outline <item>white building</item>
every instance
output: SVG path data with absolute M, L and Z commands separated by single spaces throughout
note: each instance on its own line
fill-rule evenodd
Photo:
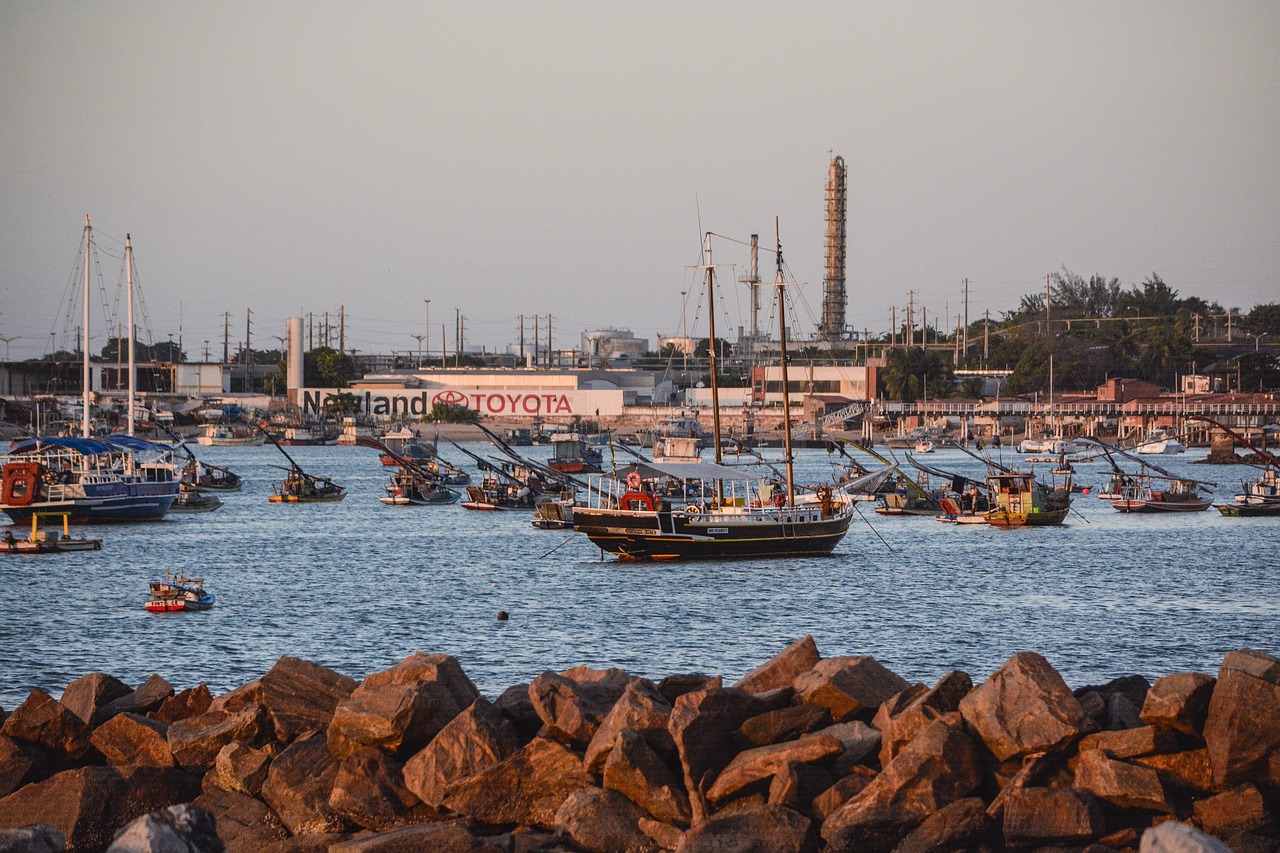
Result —
M 587 331 L 582 333 L 582 354 L 594 359 L 605 358 L 611 359 L 639 357 L 649 350 L 647 339 L 636 337 L 629 329 L 611 329 Z

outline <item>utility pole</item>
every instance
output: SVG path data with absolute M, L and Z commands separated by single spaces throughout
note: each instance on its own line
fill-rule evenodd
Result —
M 985 311 L 984 324 L 983 364 L 983 369 L 986 369 L 987 361 L 989 357 L 989 309 Z
M 425 299 L 425 331 L 426 333 L 424 338 L 426 357 L 428 361 L 430 357 L 430 342 L 429 338 L 430 332 L 430 317 L 429 308 L 431 300 L 429 299 Z
M 1227 342 L 1230 343 L 1233 341 L 1233 325 L 1232 325 L 1234 309 L 1229 308 L 1227 314 Z
M 927 309 L 927 307 L 922 306 L 922 347 L 927 350 L 928 342 Z
M 340 304 L 339 319 L 339 352 L 345 352 L 345 306 Z
M 246 308 L 246 327 L 245 350 L 245 356 L 246 378 L 248 368 L 252 363 L 253 357 L 251 345 L 251 310 Z
M 1200 316 L 1197 312 L 1194 316 L 1194 340 L 1197 344 L 1200 340 Z
M 907 339 L 906 344 L 909 348 L 914 346 L 914 290 L 909 290 L 909 298 L 906 321 L 907 327 Z
M 461 318 L 460 309 L 455 308 L 455 367 L 460 367 L 461 343 Z
M 896 348 L 896 333 L 897 329 L 896 314 L 896 306 L 891 306 L 891 348 Z
M 229 312 L 224 312 L 224 349 L 222 362 L 224 366 L 229 364 Z
M 522 313 L 519 318 L 519 338 L 520 344 L 519 355 L 521 367 L 525 364 L 525 341 L 524 316 Z
M 534 327 L 535 335 L 533 359 L 532 360 L 534 367 L 537 368 L 540 364 L 540 334 L 539 315 L 534 314 Z
M 308 344 L 307 349 L 309 351 L 314 349 L 314 321 L 313 312 L 309 311 L 307 315 L 308 317 Z
M 548 326 L 548 354 L 547 365 L 549 369 L 552 365 L 553 340 L 552 333 L 552 316 L 549 312 L 547 316 Z
M 1051 338 L 1051 329 L 1050 306 L 1051 295 L 1050 278 L 1050 274 L 1046 274 L 1046 287 L 1045 310 L 1045 333 L 1047 338 Z
M 968 284 L 968 278 L 964 277 L 964 301 L 963 328 L 964 341 L 963 343 L 964 355 L 967 359 L 968 341 L 969 319 L 968 309 L 969 305 Z

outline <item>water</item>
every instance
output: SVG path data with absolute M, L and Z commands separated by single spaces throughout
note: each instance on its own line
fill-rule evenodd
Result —
M 907 679 L 931 682 L 956 667 L 982 680 L 1017 650 L 1044 654 L 1073 687 L 1137 672 L 1152 678 L 1178 671 L 1215 672 L 1225 652 L 1247 646 L 1280 654 L 1280 520 L 1225 518 L 1214 512 L 1125 516 L 1093 496 L 1077 496 L 1066 526 L 1016 530 L 941 524 L 930 518 L 882 518 L 867 503 L 835 555 L 825 559 L 638 564 L 606 559 L 583 537 L 532 528 L 526 513 L 479 513 L 457 507 L 385 507 L 377 501 L 390 474 L 367 448 L 290 448 L 304 469 L 349 486 L 349 497 L 337 504 L 277 505 L 266 502 L 283 457 L 266 448 L 200 448 L 200 457 L 240 472 L 247 484 L 214 513 L 173 516 L 163 523 L 82 528 L 105 541 L 100 553 L 0 558 L 0 706 L 13 708 L 36 686 L 57 695 L 71 679 L 100 670 L 135 685 L 156 671 L 180 689 L 206 682 L 215 694 L 263 675 L 281 653 L 316 661 L 358 678 L 418 651 L 452 653 L 489 697 L 546 669 L 616 666 L 646 677 L 698 671 L 736 679 L 798 637 L 812 633 L 822 655 L 871 654 Z M 219 604 L 204 613 L 150 614 L 142 608 L 149 581 L 178 568 L 204 578 Z M 1228 500 L 1251 469 L 1190 465 L 1204 450 L 1158 461 L 1161 465 L 1219 483 L 1218 498 Z M 798 451 L 797 480 L 830 477 L 828 455 L 822 450 Z M 982 466 L 955 450 L 941 450 L 927 457 L 934 466 L 979 475 Z M 1105 463 L 1078 465 L 1080 483 L 1104 483 Z

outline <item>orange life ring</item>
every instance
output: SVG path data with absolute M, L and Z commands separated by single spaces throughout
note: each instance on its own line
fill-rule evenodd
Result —
M 0 480 L 0 501 L 9 506 L 25 506 L 31 504 L 36 498 L 42 467 L 38 462 L 13 462 L 5 465 Z
M 629 490 L 634 491 L 639 490 L 642 484 L 642 478 L 638 471 L 631 471 L 626 478 L 626 484 Z
M 653 496 L 649 493 L 636 491 L 628 491 L 621 496 L 620 503 L 620 507 L 625 511 L 633 511 L 633 503 L 640 502 L 644 504 L 644 511 L 655 512 L 656 508 Z

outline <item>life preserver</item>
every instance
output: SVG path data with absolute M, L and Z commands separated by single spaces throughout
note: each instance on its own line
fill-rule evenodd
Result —
M 700 515 L 701 511 L 700 507 L 694 504 L 685 505 L 684 514 L 690 518 L 694 518 Z
M 629 490 L 634 491 L 639 490 L 642 484 L 642 478 L 638 471 L 631 471 L 626 478 L 626 484 Z
M 35 501 L 43 466 L 37 462 L 13 462 L 4 465 L 3 472 L 0 476 L 0 502 L 12 506 L 26 506 Z
M 644 504 L 644 509 L 639 511 L 646 511 L 655 512 L 656 508 L 653 496 L 649 493 L 636 491 L 628 491 L 621 496 L 620 501 L 620 507 L 625 511 L 634 511 L 632 503 L 639 502 Z

